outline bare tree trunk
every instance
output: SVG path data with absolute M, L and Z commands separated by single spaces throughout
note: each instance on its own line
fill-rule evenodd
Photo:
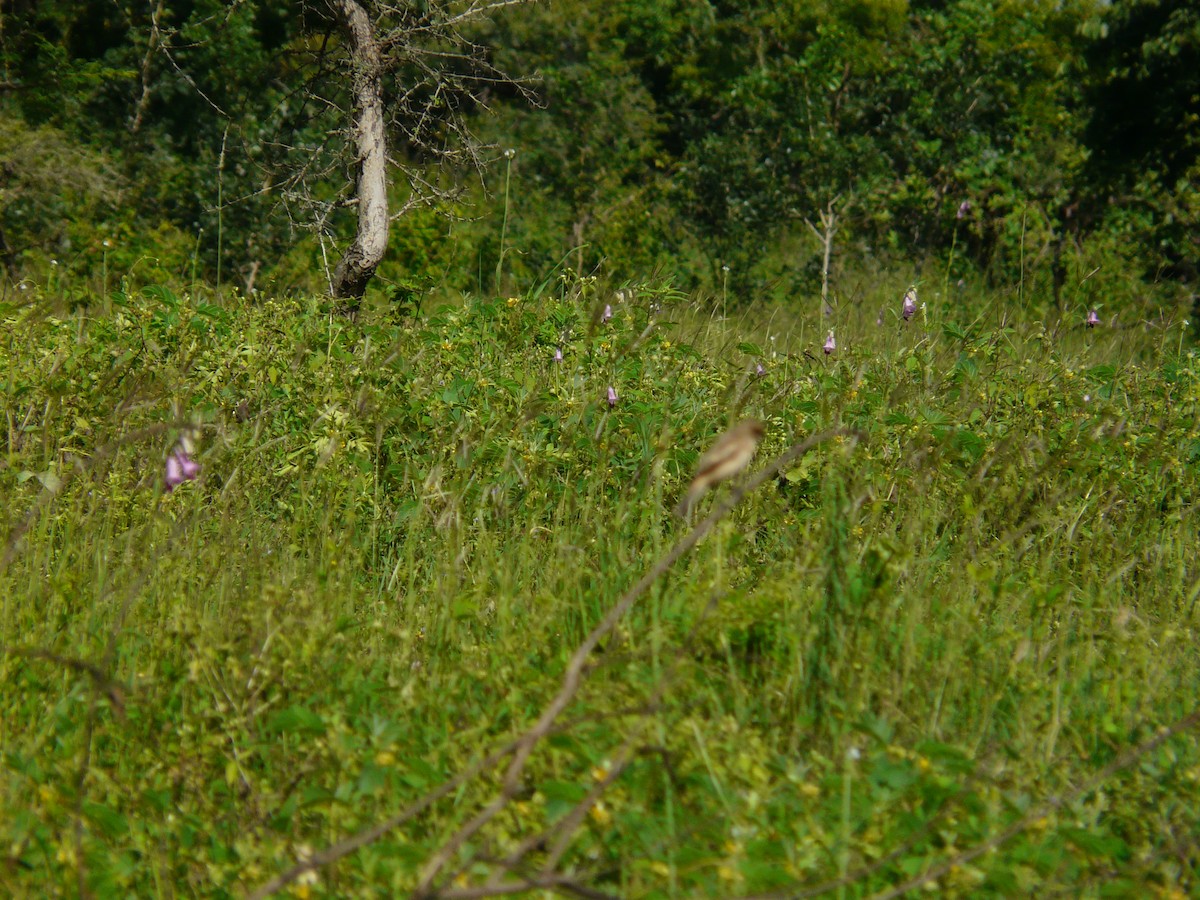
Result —
M 20 274 L 16 262 L 17 257 L 15 252 L 9 244 L 2 227 L 0 227 L 0 261 L 9 278 L 15 283 L 20 280 Z
M 351 309 L 356 309 L 386 250 L 389 222 L 386 171 L 386 143 L 382 83 L 382 55 L 370 16 L 359 0 L 328 0 L 330 7 L 339 18 L 347 34 L 353 70 L 353 89 L 355 112 L 353 134 L 357 155 L 357 191 L 358 227 L 356 236 L 335 268 L 331 290 L 333 297 L 350 300 Z
M 150 100 L 152 74 L 151 70 L 154 57 L 161 46 L 161 37 L 160 24 L 164 11 L 164 0 L 158 0 L 151 15 L 151 25 L 147 48 L 141 66 L 141 93 L 130 126 L 131 133 L 136 134 L 140 131 Z
M 829 201 L 826 210 L 820 213 L 820 219 L 822 230 L 818 230 L 809 219 L 804 220 L 823 248 L 822 282 L 821 293 L 822 303 L 821 307 L 823 316 L 832 315 L 833 309 L 829 302 L 829 282 L 830 266 L 834 236 L 838 227 L 838 219 L 836 211 L 836 206 L 840 199 L 840 195 Z

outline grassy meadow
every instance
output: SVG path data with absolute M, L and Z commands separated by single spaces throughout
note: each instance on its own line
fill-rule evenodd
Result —
M 1197 601 L 1200 596 L 1200 366 L 1184 316 L 1102 307 L 1099 327 L 1084 328 L 1085 306 L 1056 311 L 1016 291 L 923 284 L 918 314 L 900 318 L 905 281 L 881 282 L 834 309 L 717 309 L 659 282 L 612 284 L 567 273 L 514 296 L 470 296 L 424 308 L 372 305 L 351 322 L 318 300 L 221 298 L 144 286 L 71 307 L 46 296 L 3 305 L 4 436 L 0 597 L 0 894 L 16 897 L 477 897 L 506 893 L 595 897 L 892 897 L 911 889 L 952 897 L 1074 896 L 1185 897 L 1200 891 Z M 768 428 L 750 477 L 803 440 L 824 437 L 769 478 L 717 488 L 686 522 L 672 515 L 700 453 L 731 423 L 753 415 Z M 166 491 L 165 462 L 184 440 L 200 475 Z

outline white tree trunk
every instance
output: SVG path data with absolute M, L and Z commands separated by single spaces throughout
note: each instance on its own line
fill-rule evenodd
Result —
M 339 18 L 348 38 L 353 71 L 354 122 L 353 133 L 357 154 L 357 193 L 358 227 L 356 236 L 336 267 L 331 288 L 334 297 L 348 299 L 356 306 L 381 261 L 387 245 L 389 221 L 386 170 L 386 139 L 382 89 L 382 56 L 370 16 L 359 0 L 328 0 L 330 7 Z

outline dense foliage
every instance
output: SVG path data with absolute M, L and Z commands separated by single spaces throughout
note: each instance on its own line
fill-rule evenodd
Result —
M 951 261 L 955 278 L 980 270 L 1000 283 L 1038 283 L 1058 303 L 1094 272 L 1111 283 L 1143 275 L 1194 282 L 1198 265 L 1197 128 L 1198 13 L 1186 0 L 1113 4 L 836 0 L 820 3 L 612 2 L 569 1 L 507 8 L 473 32 L 501 72 L 532 76 L 543 103 L 532 108 L 514 87 L 498 82 L 486 110 L 449 91 L 442 110 L 466 111 L 484 141 L 516 152 L 485 181 L 437 167 L 418 176 L 449 189 L 437 209 L 419 208 L 398 223 L 380 284 L 400 294 L 541 278 L 571 251 L 577 268 L 627 275 L 661 266 L 679 282 L 745 298 L 811 294 L 824 258 L 806 223 L 834 214 L 834 290 L 845 299 L 857 293 L 846 272 L 891 262 Z M 330 138 L 349 111 L 337 71 L 313 68 L 339 37 L 322 4 L 48 0 L 4 11 L 0 150 L 5 173 L 0 221 L 10 276 L 44 280 L 50 258 L 94 277 L 117 255 L 123 271 L 142 258 L 184 283 L 199 275 L 244 286 L 320 287 L 322 250 L 305 230 L 313 202 L 345 191 L 346 148 Z M 410 171 L 397 199 L 402 204 L 426 158 L 418 146 L 399 144 L 396 156 Z M 394 91 L 422 83 L 398 58 Z M 89 229 L 115 243 L 107 255 L 79 231 Z M 344 235 L 354 225 L 343 209 L 327 223 Z M 62 170 L 71 189 L 61 197 L 46 174 Z M 42 159 L 21 149 L 41 143 L 50 150 Z
M 829 443 L 751 495 L 689 556 L 657 582 L 596 652 L 560 728 L 536 749 L 512 802 L 450 860 L 445 891 L 476 889 L 521 847 L 533 873 L 563 838 L 557 869 L 609 897 L 732 896 L 815 887 L 858 896 L 934 869 L 940 894 L 976 897 L 1055 893 L 1184 896 L 1196 889 L 1200 751 L 1195 733 L 1160 731 L 1193 711 L 1200 684 L 1196 631 L 1200 367 L 1177 319 L 1151 329 L 1024 316 L 1009 295 L 972 293 L 901 318 L 896 283 L 837 321 L 836 350 L 821 354 L 826 323 L 779 313 L 718 322 L 662 282 L 608 286 L 568 274 L 518 297 L 485 296 L 410 317 L 380 303 L 350 323 L 310 300 L 202 303 L 153 287 L 70 312 L 63 299 L 4 306 L 3 555 L 0 559 L 0 885 L 7 896 L 242 896 L 294 862 L 390 817 L 528 728 L 560 683 L 565 661 L 606 608 L 688 529 L 671 512 L 698 454 L 730 418 L 755 415 L 769 427 L 756 467 L 802 436 L 840 424 L 862 435 Z M 502 769 L 493 765 L 341 860 L 290 885 L 293 897 L 406 895 L 443 842 L 496 793 Z M 168 453 L 188 439 L 200 477 L 163 482 Z
M 474 2 L 364 3 L 383 23 L 396 222 L 373 290 L 355 316 L 320 299 L 337 246 L 355 227 L 347 56 L 329 6 L 319 0 L 18 0 L 0 5 L 0 783 L 0 895 L 107 896 L 482 896 L 505 882 L 613 898 L 899 894 L 919 887 L 948 896 L 1192 896 L 1200 883 L 1200 654 L 1195 631 L 1200 582 L 1200 374 L 1187 313 L 1200 264 L 1200 9 L 1185 0 L 1006 2 L 999 0 L 635 0 L 499 3 L 485 20 Z M 826 439 L 752 488 L 719 486 L 689 520 L 671 514 L 700 456 L 729 423 L 752 416 L 766 425 L 754 472 L 810 435 Z M 622 601 L 629 607 L 593 644 L 588 637 Z

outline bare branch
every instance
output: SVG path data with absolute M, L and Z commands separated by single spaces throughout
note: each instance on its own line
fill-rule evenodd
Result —
M 555 890 L 591 900 L 621 900 L 616 896 L 587 887 L 580 883 L 579 875 L 571 876 L 554 874 L 550 875 L 544 874 L 520 881 L 507 882 L 502 884 L 459 888 L 448 888 L 438 893 L 439 900 L 466 900 L 522 893 L 539 888 Z
M 497 814 L 518 791 L 520 777 L 535 747 L 549 732 L 554 722 L 570 703 L 582 683 L 588 658 L 603 637 L 609 633 L 650 586 L 698 543 L 745 495 L 814 447 L 837 436 L 854 435 L 849 429 L 834 429 L 811 437 L 795 445 L 740 487 L 733 490 L 728 498 L 678 542 L 665 556 L 614 604 L 578 647 L 569 661 L 558 693 L 545 708 L 536 723 L 518 740 L 513 758 L 505 774 L 501 791 L 471 820 L 449 839 L 427 863 L 418 879 L 417 896 L 428 895 L 439 872 L 464 844 Z
M 249 900 L 261 900 L 288 885 L 305 873 L 330 864 L 374 842 L 390 831 L 411 819 L 508 756 L 513 756 L 501 790 L 483 810 L 451 837 L 425 866 L 415 896 L 430 895 L 432 882 L 459 847 L 497 814 L 515 794 L 519 777 L 534 747 L 548 735 L 557 732 L 556 719 L 567 707 L 582 683 L 589 655 L 647 589 L 700 541 L 746 495 L 815 447 L 835 437 L 856 437 L 856 431 L 840 428 L 820 433 L 794 445 L 765 468 L 731 491 L 729 496 L 687 534 L 645 575 L 623 595 L 586 637 L 569 660 L 559 690 L 534 725 L 519 737 L 475 762 L 392 817 L 310 856 L 263 884 L 249 895 Z
M 872 895 L 871 900 L 890 900 L 941 878 L 953 869 L 964 865 L 1000 846 L 1027 829 L 1035 822 L 1076 799 L 1098 788 L 1113 775 L 1130 766 L 1177 734 L 1200 726 L 1200 709 L 1199 707 L 1142 743 L 1128 749 L 1073 790 L 1061 795 L 1051 797 L 1036 805 L 1010 825 L 995 835 L 892 888 Z
M 40 659 L 59 665 L 72 671 L 87 675 L 97 689 L 107 696 L 110 705 L 120 717 L 124 717 L 125 697 L 128 692 L 128 686 L 110 676 L 101 666 L 86 660 L 65 656 L 40 648 L 6 647 L 0 644 L 0 655 L 10 655 L 30 659 Z
M 159 24 L 164 10 L 164 0 L 158 0 L 151 16 L 151 26 L 146 51 L 143 58 L 140 71 L 141 91 L 130 127 L 131 133 L 137 134 L 141 127 L 145 113 L 149 105 L 151 81 L 151 64 L 161 42 L 161 36 Z
M 384 118 L 382 78 L 382 52 L 368 13 L 357 0 L 329 0 L 330 6 L 340 18 L 349 39 L 353 73 L 353 90 L 356 113 L 353 134 L 357 160 L 358 230 L 355 238 L 338 263 L 333 276 L 332 292 L 335 297 L 349 300 L 352 308 L 360 301 L 386 250 L 389 224 L 386 170 L 387 151 Z
M 1200 727 L 1200 707 L 1167 726 L 1159 729 L 1155 735 L 1140 744 L 1127 749 L 1073 790 L 1051 797 L 1036 805 L 1000 832 L 889 889 L 872 894 L 869 900 L 891 900 L 936 881 L 950 872 L 996 849 L 1029 828 L 1032 824 L 1099 787 L 1116 773 L 1129 767 L 1176 735 Z M 825 894 L 857 882 L 879 870 L 897 858 L 903 849 L 913 844 L 911 840 L 879 860 L 839 878 L 804 887 L 798 885 L 780 890 L 736 897 L 730 900 L 800 900 Z M 931 823 L 927 823 L 917 834 L 926 833 Z

